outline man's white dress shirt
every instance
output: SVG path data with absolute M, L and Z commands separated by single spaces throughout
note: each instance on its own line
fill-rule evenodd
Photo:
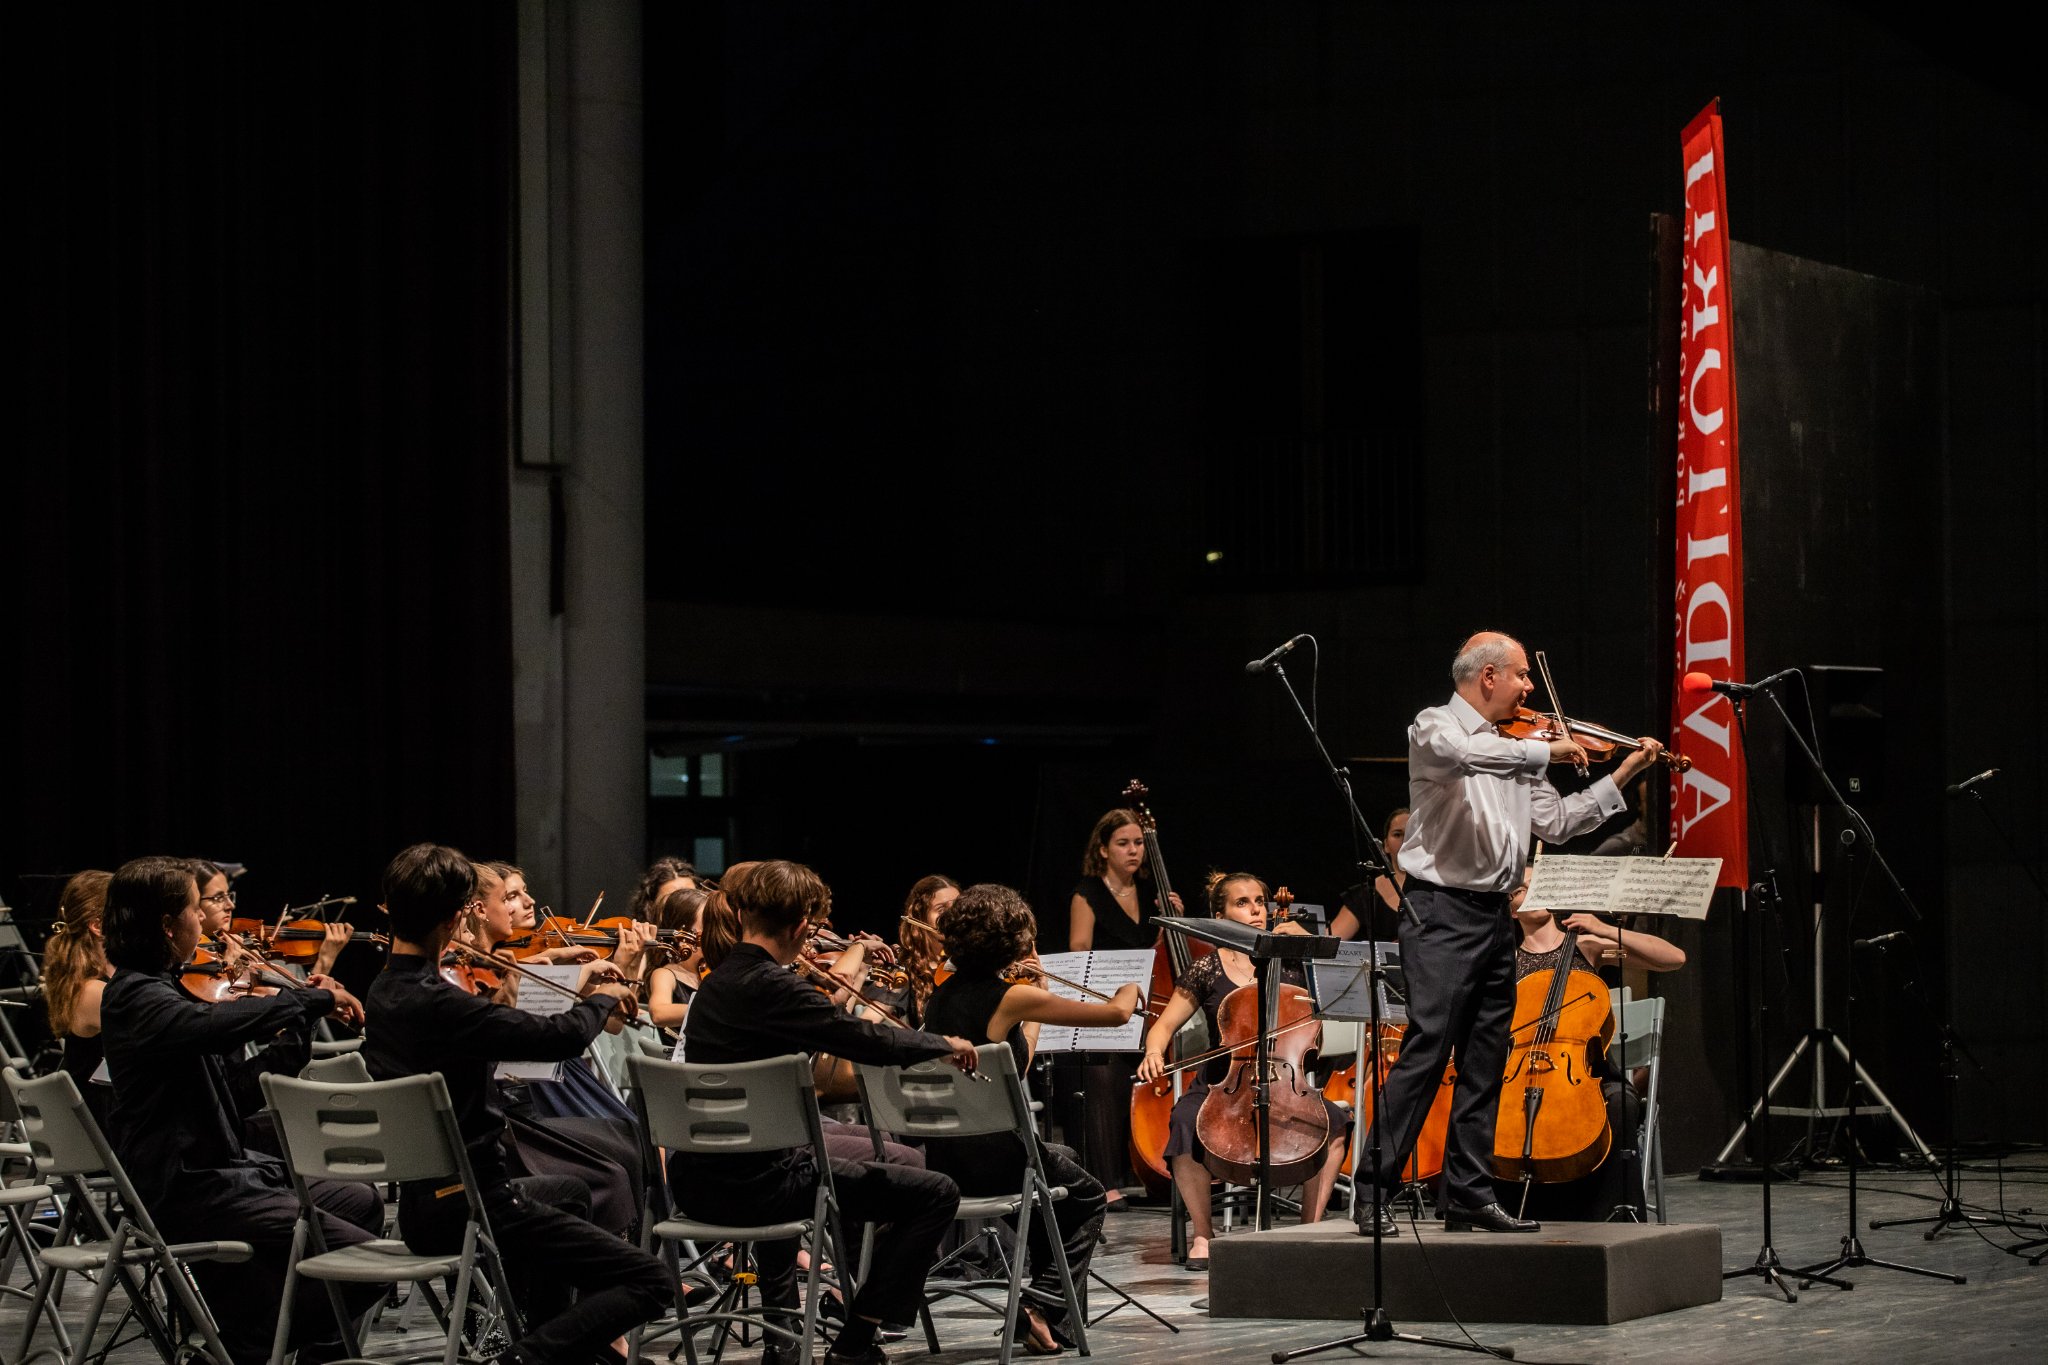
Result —
M 1550 746 L 1544 741 L 1506 738 L 1463 697 L 1454 694 L 1446 705 L 1422 710 L 1409 729 L 1410 816 L 1398 863 L 1408 875 L 1444 886 L 1484 892 L 1509 892 L 1519 883 L 1533 835 L 1556 843 L 1587 831 L 1627 807 L 1611 777 L 1603 777 L 1582 792 L 1563 797 L 1546 779 Z

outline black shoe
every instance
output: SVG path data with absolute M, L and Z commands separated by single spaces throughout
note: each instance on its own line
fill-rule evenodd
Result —
M 794 1342 L 772 1337 L 766 1344 L 761 1360 L 761 1365 L 805 1365 L 805 1357 Z
M 1447 1204 L 1443 1212 L 1446 1231 L 1467 1230 L 1506 1233 L 1532 1233 L 1540 1231 L 1541 1224 L 1534 1220 L 1517 1218 L 1509 1214 L 1497 1202 L 1487 1204 L 1480 1208 L 1470 1209 Z
M 828 1365 L 887 1365 L 888 1356 L 879 1343 L 873 1343 L 863 1351 L 848 1355 L 842 1354 L 835 1349 L 827 1353 L 825 1359 Z
M 1382 1239 L 1397 1238 L 1401 1235 L 1401 1226 L 1391 1206 L 1383 1205 L 1379 1211 L 1377 1232 Z M 1361 1236 L 1371 1236 L 1374 1232 L 1371 1210 L 1361 1205 L 1358 1221 Z

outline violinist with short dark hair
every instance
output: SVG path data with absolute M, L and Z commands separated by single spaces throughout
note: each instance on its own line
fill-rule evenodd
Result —
M 288 1033 L 303 1043 L 314 1022 L 324 1016 L 359 1024 L 362 1007 L 335 982 L 317 975 L 304 987 L 208 1005 L 181 988 L 176 972 L 190 957 L 202 933 L 198 884 L 186 859 L 154 857 L 131 861 L 117 871 L 108 885 L 103 921 L 104 948 L 114 972 L 100 1000 L 101 1034 L 113 1093 L 110 1140 L 153 1218 L 171 1241 L 239 1240 L 255 1246 L 255 1256 L 239 1265 L 208 1261 L 192 1267 L 236 1365 L 268 1360 L 300 1205 L 279 1159 L 247 1148 L 227 1063 L 248 1045 Z M 351 1182 L 313 1182 L 311 1190 L 330 1249 L 367 1242 L 383 1228 L 383 1204 L 373 1185 Z M 295 1294 L 292 1323 L 302 1362 L 339 1355 L 339 1333 L 322 1283 L 306 1279 Z M 341 1290 L 347 1311 L 358 1316 L 376 1303 L 381 1285 L 346 1285 Z

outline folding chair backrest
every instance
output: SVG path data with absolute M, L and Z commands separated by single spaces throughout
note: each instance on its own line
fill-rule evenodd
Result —
M 1321 1041 L 1318 1048 L 1319 1055 L 1325 1059 L 1349 1056 L 1355 1057 L 1361 1046 L 1366 1026 L 1364 1022 L 1355 1020 L 1326 1020 L 1321 1025 Z
M 1611 1060 L 1624 1071 L 1653 1064 L 1660 1056 L 1667 1000 L 1660 995 L 1628 1002 L 1622 1006 L 1621 1017 L 1617 1020 Z
M 1009 1046 L 1001 1042 L 978 1047 L 980 1081 L 939 1059 L 903 1068 L 864 1065 L 857 1067 L 872 1126 L 901 1140 L 961 1137 L 987 1133 L 1014 1132 L 1025 1138 L 1031 1131 L 1030 1112 Z
M 383 1182 L 451 1178 L 467 1180 L 466 1157 L 444 1081 L 438 1072 L 387 1081 L 350 1084 L 264 1074 L 259 1078 L 291 1166 L 303 1179 Z
M 775 1151 L 822 1144 L 811 1063 L 798 1054 L 733 1065 L 676 1063 L 637 1053 L 627 1058 L 633 1093 L 646 1121 L 648 1141 L 655 1147 L 701 1155 Z
M 299 1073 L 299 1079 L 325 1084 L 366 1084 L 374 1080 L 360 1052 L 351 1052 L 314 1057 Z
M 19 1113 L 40 1174 L 61 1177 L 82 1177 L 114 1172 L 119 1163 L 83 1102 L 71 1075 L 61 1070 L 40 1078 L 25 1079 L 10 1067 L 5 1073 L 6 1084 Z

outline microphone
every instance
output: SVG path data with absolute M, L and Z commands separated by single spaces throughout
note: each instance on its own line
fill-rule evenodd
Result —
M 1902 930 L 1888 933 L 1870 938 L 1855 940 L 1853 947 L 1859 949 L 1880 948 L 1885 945 L 1908 937 L 1907 931 Z
M 1296 635 L 1261 658 L 1247 663 L 1244 670 L 1249 674 L 1258 674 L 1266 671 L 1303 642 L 1312 638 L 1306 633 Z
M 1773 674 L 1754 683 L 1744 683 L 1716 680 L 1706 673 L 1697 671 L 1685 673 L 1681 681 L 1682 690 L 1691 693 L 1716 692 L 1726 696 L 1741 698 L 1761 693 L 1776 683 L 1800 671 L 1796 668 L 1789 668 Z
M 2000 770 L 1993 767 L 1947 787 L 1946 794 L 1951 798 L 1969 791 L 1996 776 Z

